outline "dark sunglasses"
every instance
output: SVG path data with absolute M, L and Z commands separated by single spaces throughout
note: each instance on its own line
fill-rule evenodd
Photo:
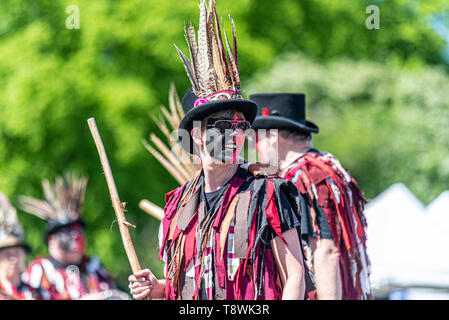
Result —
M 78 225 L 74 225 L 70 226 L 67 226 L 59 228 L 57 231 L 58 234 L 70 235 L 75 233 L 84 234 L 84 228 Z
M 225 134 L 226 130 L 235 130 L 239 132 L 240 133 L 244 134 L 251 128 L 251 124 L 247 121 L 243 120 L 239 121 L 229 120 L 218 120 L 211 124 L 207 124 L 206 127 L 209 128 L 214 128 L 218 130 L 221 134 Z

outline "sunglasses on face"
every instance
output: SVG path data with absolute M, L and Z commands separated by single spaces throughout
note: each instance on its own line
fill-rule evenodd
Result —
M 237 131 L 242 134 L 246 134 L 246 133 L 251 127 L 250 123 L 248 121 L 242 120 L 237 121 L 233 120 L 217 120 L 213 122 L 215 123 L 208 124 L 207 123 L 206 128 L 214 128 L 218 130 L 221 134 L 226 134 L 224 133 L 228 130 L 232 130 Z

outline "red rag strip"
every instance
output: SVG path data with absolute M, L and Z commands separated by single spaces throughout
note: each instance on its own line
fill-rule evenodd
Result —
M 265 211 L 267 219 L 270 225 L 278 236 L 282 239 L 287 246 L 288 246 L 287 242 L 285 240 L 282 235 L 281 225 L 279 215 L 275 201 L 274 190 L 274 182 L 268 179 L 266 180 L 267 184 L 267 204 L 265 208 Z
M 198 215 L 195 215 L 195 216 L 190 223 L 186 231 L 185 248 L 185 267 L 184 271 L 186 271 L 188 267 L 194 256 L 195 249 L 196 231 L 196 230 Z

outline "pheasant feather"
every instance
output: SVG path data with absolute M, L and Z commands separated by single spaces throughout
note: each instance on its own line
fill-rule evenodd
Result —
M 184 65 L 188 76 L 192 84 L 193 91 L 198 97 L 203 98 L 217 92 L 228 90 L 240 93 L 240 81 L 238 67 L 237 42 L 234 22 L 230 16 L 233 34 L 233 51 L 227 37 L 223 26 L 223 21 L 218 18 L 215 0 L 210 0 L 208 7 L 205 0 L 201 0 L 199 6 L 200 12 L 197 41 L 195 35 L 195 28 L 191 25 L 188 27 L 184 26 L 185 36 L 190 54 L 190 60 L 176 47 L 180 57 Z M 223 38 L 222 33 L 224 33 L 224 40 Z
M 53 185 L 48 180 L 44 180 L 42 183 L 44 194 L 44 199 L 41 200 L 26 196 L 20 196 L 19 199 L 21 209 L 44 220 L 64 220 L 68 218 L 77 217 L 81 214 L 82 207 L 84 200 L 85 191 L 87 186 L 87 177 L 79 177 L 72 173 L 67 172 L 62 176 L 57 176 Z
M 18 220 L 17 215 L 16 209 L 12 206 L 7 197 L 4 193 L 0 192 L 0 240 L 7 237 L 11 235 L 21 238 L 23 237 L 23 231 L 21 226 Z
M 226 32 L 223 25 L 223 32 L 228 53 L 230 61 L 231 67 L 231 79 L 233 83 L 233 85 L 236 91 L 240 91 L 240 83 L 238 65 L 236 64 L 235 55 L 232 51 L 230 44 L 227 37 Z
M 185 56 L 179 48 L 175 45 L 175 47 L 183 63 L 189 79 L 190 79 L 192 86 L 193 90 L 195 91 L 199 91 L 199 89 L 195 74 L 193 70 L 192 69 L 190 60 Z
M 194 79 L 194 81 L 196 85 L 194 89 L 198 90 L 200 86 L 201 81 L 201 77 L 200 76 L 197 72 L 198 68 L 198 46 L 196 42 L 196 39 L 194 27 L 190 24 L 188 28 L 185 24 L 184 27 L 185 33 L 185 37 L 189 47 L 190 55 L 191 68 Z

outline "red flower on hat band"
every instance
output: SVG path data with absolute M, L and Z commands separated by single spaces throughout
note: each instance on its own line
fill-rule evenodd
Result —
M 268 116 L 269 114 L 269 109 L 266 107 L 262 109 L 262 116 Z
M 194 103 L 194 107 L 196 107 L 201 104 L 211 101 L 226 100 L 240 100 L 244 98 L 237 91 L 229 90 L 222 90 L 213 93 L 202 98 L 198 98 Z

